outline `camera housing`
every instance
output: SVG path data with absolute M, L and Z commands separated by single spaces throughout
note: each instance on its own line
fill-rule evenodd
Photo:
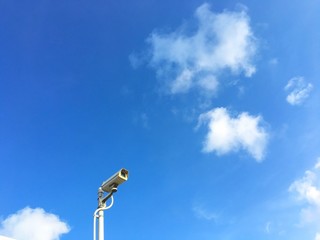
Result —
M 111 177 L 107 180 L 102 183 L 101 188 L 102 190 L 106 192 L 110 192 L 114 191 L 114 188 L 116 188 L 121 184 L 126 181 L 127 181 L 128 177 L 128 175 L 129 171 L 123 168 L 121 169 Z

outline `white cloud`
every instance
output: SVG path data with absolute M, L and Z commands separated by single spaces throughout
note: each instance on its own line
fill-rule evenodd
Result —
M 317 174 L 314 172 L 309 170 L 305 172 L 305 176 L 304 177 L 293 182 L 288 190 L 296 192 L 301 200 L 305 200 L 308 203 L 315 206 L 320 207 L 320 189 L 316 186 L 317 178 Z
M 289 187 L 289 191 L 297 194 L 298 200 L 304 203 L 304 205 L 300 212 L 301 218 L 301 223 L 302 225 L 310 223 L 320 222 L 320 198 L 319 165 L 318 161 L 312 170 L 307 170 L 303 177 L 293 182 Z
M 191 33 L 186 30 L 188 26 L 170 33 L 164 34 L 157 32 L 152 33 L 148 39 L 148 42 L 151 46 L 151 58 L 150 63 L 153 68 L 155 68 L 159 77 L 165 79 L 169 82 L 169 87 L 172 94 L 186 92 L 195 87 L 214 93 L 218 87 L 218 80 L 221 73 L 227 71 L 236 74 L 244 73 L 245 76 L 250 77 L 256 70 L 252 62 L 256 51 L 256 42 L 250 26 L 250 20 L 245 10 L 235 12 L 225 11 L 221 13 L 213 13 L 208 4 L 203 4 L 195 11 L 195 17 L 197 20 L 197 29 Z
M 3 236 L 0 236 L 0 240 L 14 240 L 14 239 Z
M 317 233 L 315 237 L 315 240 L 320 240 L 320 233 Z
M 310 83 L 306 83 L 304 78 L 302 77 L 295 77 L 290 79 L 285 87 L 285 90 L 289 92 L 286 99 L 289 104 L 294 105 L 299 105 L 308 98 L 310 93 L 313 88 L 313 85 Z
M 262 125 L 262 116 L 252 116 L 245 112 L 244 112 L 233 118 L 225 108 L 216 108 L 208 112 L 200 115 L 199 120 L 199 124 L 208 123 L 208 132 L 204 143 L 203 152 L 216 152 L 218 155 L 236 151 L 243 149 L 249 152 L 257 161 L 261 161 L 264 158 L 266 146 L 268 141 L 268 134 L 266 130 Z
M 16 239 L 21 240 L 59 240 L 61 235 L 69 232 L 70 230 L 68 225 L 64 222 L 59 219 L 59 217 L 53 214 L 45 212 L 43 209 L 39 208 L 32 209 L 28 207 L 23 209 L 5 219 L 1 223 L 0 234 Z

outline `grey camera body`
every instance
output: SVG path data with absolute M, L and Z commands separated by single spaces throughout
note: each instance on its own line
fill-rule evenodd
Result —
M 127 181 L 128 177 L 128 170 L 127 170 L 123 168 L 120 170 L 107 180 L 102 183 L 101 187 L 103 191 L 107 192 L 111 192 L 113 188 L 116 188 L 121 184 L 126 181 Z

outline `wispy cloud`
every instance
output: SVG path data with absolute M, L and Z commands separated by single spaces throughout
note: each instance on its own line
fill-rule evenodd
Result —
M 134 124 L 142 127 L 146 129 L 149 129 L 150 125 L 149 124 L 149 118 L 147 114 L 143 112 L 144 113 L 135 113 L 134 117 L 133 118 L 133 122 Z
M 294 105 L 299 105 L 305 101 L 309 96 L 310 93 L 313 88 L 313 86 L 311 83 L 307 83 L 303 77 L 295 77 L 290 79 L 285 87 L 285 90 L 290 93 L 288 94 L 286 99 L 289 104 Z
M 266 147 L 268 140 L 268 132 L 262 125 L 263 120 L 261 116 L 252 116 L 245 112 L 242 113 L 237 116 L 232 117 L 226 108 L 216 108 L 208 112 L 200 115 L 198 126 L 205 123 L 208 123 L 208 132 L 204 142 L 203 152 L 215 152 L 219 155 L 237 151 L 242 148 L 247 151 L 258 161 L 262 161 L 264 157 Z
M 268 221 L 265 225 L 265 231 L 268 235 L 269 234 L 271 233 L 271 228 L 272 222 Z
M 225 11 L 221 13 L 215 13 L 210 10 L 209 4 L 204 4 L 197 8 L 195 15 L 197 26 L 195 30 L 186 24 L 175 31 L 168 33 L 153 32 L 149 37 L 147 41 L 151 47 L 151 55 L 150 64 L 156 71 L 158 76 L 162 79 L 167 81 L 171 94 L 187 92 L 192 88 L 196 88 L 204 90 L 211 93 L 215 93 L 219 85 L 219 77 L 222 73 L 243 74 L 249 78 L 256 70 L 253 61 L 256 51 L 257 46 L 256 41 L 250 26 L 250 20 L 245 10 L 233 12 L 231 11 Z M 135 67 L 137 64 L 137 58 L 131 56 L 131 62 Z
M 216 221 L 218 217 L 218 215 L 216 213 L 212 212 L 207 209 L 206 209 L 201 206 L 194 206 L 193 209 L 192 209 L 195 214 L 197 218 L 203 219 L 209 221 Z
M 278 65 L 279 62 L 277 58 L 273 58 L 269 60 L 269 64 L 272 65 Z
M 58 240 L 62 234 L 68 233 L 70 230 L 69 226 L 64 222 L 59 219 L 59 217 L 53 214 L 45 212 L 43 209 L 39 208 L 32 209 L 32 208 L 27 207 L 11 215 L 7 218 L 2 221 L 0 226 L 0 234 L 20 240 Z

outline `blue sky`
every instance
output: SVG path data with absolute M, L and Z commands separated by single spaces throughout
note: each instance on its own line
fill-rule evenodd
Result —
M 319 89 L 320 67 L 320 4 L 319 0 L 299 1 L 197 1 L 72 1 L 64 2 L 36 1 L 0 1 L 0 170 L 0 235 L 22 240 L 92 239 L 92 216 L 97 204 L 97 189 L 104 180 L 123 167 L 129 169 L 129 181 L 119 187 L 113 207 L 106 212 L 106 239 L 259 240 L 284 240 L 320 240 L 320 100 Z M 45 226 L 46 231 L 39 231 L 39 225 Z

